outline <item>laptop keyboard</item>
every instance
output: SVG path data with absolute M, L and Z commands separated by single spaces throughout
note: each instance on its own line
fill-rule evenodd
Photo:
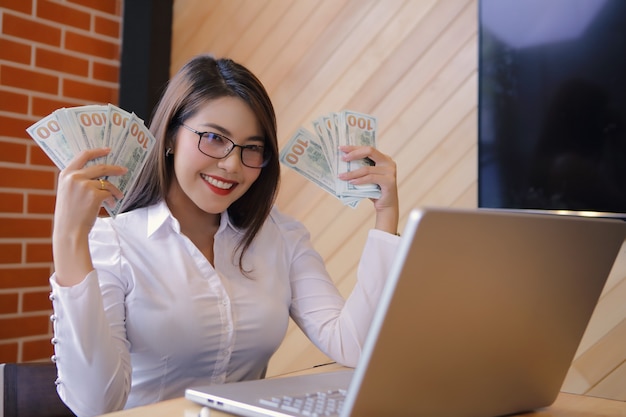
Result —
M 259 400 L 261 404 L 287 413 L 291 413 L 296 416 L 317 417 L 335 416 L 339 415 L 342 406 L 346 395 L 346 390 L 333 390 L 325 392 L 310 393 L 300 396 L 290 396 L 266 398 Z

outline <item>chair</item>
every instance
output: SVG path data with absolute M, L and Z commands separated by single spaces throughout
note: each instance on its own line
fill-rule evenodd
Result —
M 3 395 L 0 399 L 0 417 L 71 417 L 75 416 L 63 402 L 57 394 L 55 382 L 57 375 L 56 366 L 52 363 L 6 363 L 0 365 L 0 391 Z

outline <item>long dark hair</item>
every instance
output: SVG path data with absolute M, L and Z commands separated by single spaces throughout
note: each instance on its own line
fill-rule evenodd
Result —
M 276 119 L 271 101 L 262 83 L 245 67 L 229 59 L 216 59 L 209 55 L 199 55 L 187 62 L 169 82 L 151 118 L 150 129 L 157 142 L 134 188 L 126 197 L 123 212 L 155 204 L 165 198 L 174 176 L 173 158 L 166 156 L 166 149 L 173 148 L 177 131 L 182 123 L 196 113 L 200 107 L 209 101 L 226 96 L 237 97 L 245 101 L 250 107 L 260 123 L 265 141 L 264 145 L 269 156 L 269 161 L 249 190 L 227 209 L 232 224 L 244 233 L 236 249 L 241 249 L 238 266 L 241 268 L 243 256 L 268 216 L 275 201 L 280 179 Z

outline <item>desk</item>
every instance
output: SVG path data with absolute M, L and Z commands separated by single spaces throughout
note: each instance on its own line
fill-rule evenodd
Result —
M 532 413 L 520 414 L 519 417 L 626 417 L 626 402 L 605 399 L 575 394 L 561 393 L 551 406 Z M 184 398 L 178 398 L 150 405 L 108 414 L 105 417 L 198 417 L 201 406 Z M 297 373 L 308 373 L 328 371 L 339 369 L 339 365 L 330 365 L 300 372 Z M 210 417 L 227 417 L 232 415 L 216 410 L 211 410 Z
M 537 412 L 519 415 L 525 417 L 626 417 L 626 402 L 622 402 L 572 394 L 561 393 L 553 405 Z M 183 398 L 179 398 L 154 404 L 105 415 L 109 417 L 198 417 L 201 406 Z M 210 417 L 227 417 L 231 415 L 215 410 L 211 410 Z

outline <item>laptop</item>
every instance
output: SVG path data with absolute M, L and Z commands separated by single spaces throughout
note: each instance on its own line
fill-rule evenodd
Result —
M 188 388 L 185 397 L 202 405 L 242 416 L 322 416 L 323 409 L 311 409 L 299 415 L 295 408 L 321 392 L 334 404 L 339 404 L 341 417 L 393 416 L 432 417 L 491 417 L 534 410 L 550 405 L 556 398 L 626 235 L 626 222 L 620 220 L 503 210 L 477 209 L 427 208 L 413 210 L 408 218 L 396 258 L 387 281 L 356 369 L 309 375 L 302 375 Z

